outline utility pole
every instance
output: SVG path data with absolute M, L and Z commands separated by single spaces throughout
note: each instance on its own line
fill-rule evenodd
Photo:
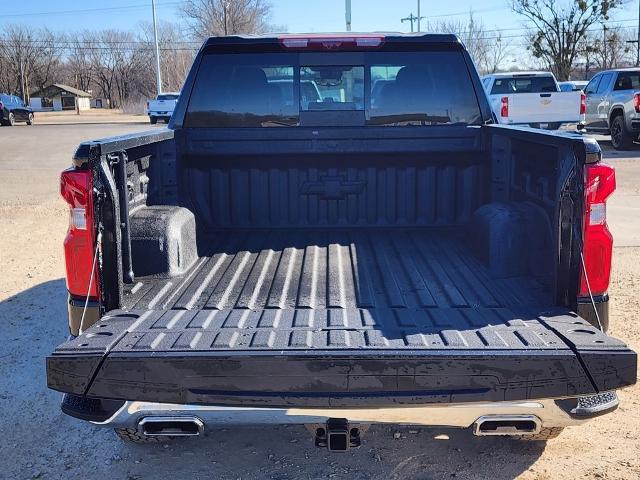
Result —
M 414 23 L 418 18 L 411 13 L 408 17 L 400 19 L 402 23 L 409 21 L 411 26 L 411 33 L 415 32 L 414 31 Z
M 20 62 L 19 60 L 20 66 L 21 87 L 21 91 L 22 101 L 26 103 L 25 89 L 24 68 L 22 57 L 20 57 Z
M 565 62 L 565 25 L 563 20 L 562 27 L 562 34 L 560 44 L 560 64 L 562 65 L 562 69 L 564 70 Z M 571 75 L 571 65 L 569 65 L 568 68 L 569 71 L 561 74 L 560 78 L 563 80 L 569 80 Z M 561 77 L 564 77 L 564 73 L 568 74 L 566 78 Z
M 604 69 L 607 69 L 607 46 L 606 35 L 607 29 L 606 25 L 603 24 L 603 63 Z
M 157 93 L 158 95 L 162 93 L 161 70 L 160 56 L 159 49 L 156 17 L 155 0 L 152 0 L 152 7 L 153 25 L 155 46 L 156 62 L 156 73 Z
M 223 19 L 224 35 L 226 36 L 228 35 L 227 20 L 228 10 L 229 6 L 229 2 L 224 2 L 223 7 Z
M 351 0 L 345 0 L 345 15 L 346 31 L 349 32 L 351 31 Z
M 638 3 L 638 18 L 637 35 L 637 39 L 635 40 L 629 40 L 625 43 L 635 43 L 636 45 L 636 62 L 635 66 L 637 67 L 640 66 L 640 0 Z
M 421 32 L 421 0 L 417 0 L 417 32 Z

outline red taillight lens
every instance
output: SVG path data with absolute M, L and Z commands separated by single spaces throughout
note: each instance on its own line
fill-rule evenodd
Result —
M 580 106 L 580 115 L 582 115 L 586 114 L 586 97 L 585 93 L 581 93 Z
M 91 170 L 70 168 L 61 173 L 61 195 L 70 207 L 69 227 L 64 243 L 67 278 L 67 287 L 70 294 L 74 296 L 85 297 L 88 292 L 90 297 L 95 298 L 99 297 L 99 291 L 96 272 L 89 290 L 90 279 L 93 263 L 95 235 L 92 184 Z
M 614 191 L 616 187 L 615 172 L 614 168 L 605 164 L 599 163 L 585 166 L 584 232 L 583 239 L 584 271 L 581 276 L 580 285 L 580 295 L 584 296 L 593 295 L 601 295 L 607 292 L 610 280 L 613 240 L 606 221 L 606 200 Z
M 338 35 L 334 36 L 318 35 L 306 35 L 304 36 L 287 36 L 279 37 L 279 42 L 284 48 L 291 49 L 331 50 L 349 49 L 358 48 L 376 48 L 381 46 L 384 42 L 384 36 L 376 35 Z
M 636 112 L 639 113 L 640 113 L 640 93 L 635 93 L 633 99 L 634 107 Z
M 508 117 L 509 115 L 509 101 L 508 97 L 502 97 L 501 100 L 501 117 Z

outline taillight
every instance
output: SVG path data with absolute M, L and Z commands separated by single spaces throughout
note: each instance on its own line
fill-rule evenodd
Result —
M 97 279 L 97 272 L 94 272 L 93 281 L 90 281 L 93 264 L 95 236 L 92 183 L 91 170 L 71 168 L 61 172 L 61 195 L 68 204 L 70 209 L 69 226 L 64 242 L 67 279 L 67 287 L 70 294 L 74 296 L 96 298 L 100 295 Z
M 505 96 L 501 98 L 501 109 L 500 114 L 501 112 L 501 117 L 508 117 L 509 115 L 509 98 Z
M 384 36 L 378 35 L 350 35 L 307 35 L 301 36 L 291 35 L 279 37 L 278 40 L 283 47 L 289 49 L 333 50 L 360 48 L 376 48 L 381 46 L 384 42 Z
M 4 107 L 3 102 L 0 101 L 0 110 L 3 110 Z
M 580 115 L 585 115 L 586 113 L 586 96 L 584 92 L 581 92 L 580 107 Z
M 616 187 L 615 172 L 614 168 L 606 164 L 598 163 L 585 166 L 583 251 L 584 263 L 584 270 L 581 276 L 579 292 L 581 296 L 596 295 L 601 295 L 607 292 L 610 278 L 613 243 L 613 239 L 606 222 L 606 200 L 614 191 Z
M 633 99 L 634 107 L 636 112 L 639 113 L 640 113 L 640 93 L 635 93 Z

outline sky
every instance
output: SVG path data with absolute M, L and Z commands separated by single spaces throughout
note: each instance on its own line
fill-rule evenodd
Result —
M 0 0 L 0 26 L 13 23 L 27 24 L 36 27 L 46 26 L 53 30 L 62 31 L 91 30 L 109 28 L 132 29 L 151 19 L 151 0 L 59 0 L 55 3 L 48 0 Z M 520 43 L 523 32 L 523 19 L 510 11 L 508 0 L 461 0 L 451 1 L 421 0 L 421 15 L 427 18 L 422 21 L 466 20 L 472 10 L 476 19 L 481 20 L 487 30 L 501 29 L 504 38 L 513 43 Z M 336 32 L 345 30 L 344 0 L 270 0 L 273 7 L 271 23 L 285 27 L 288 32 Z M 402 23 L 401 19 L 417 12 L 417 0 L 352 0 L 352 31 L 409 31 L 409 22 Z M 610 24 L 634 28 L 637 24 L 639 0 L 627 0 L 625 6 L 613 14 Z M 156 0 L 158 19 L 180 21 L 179 0 Z

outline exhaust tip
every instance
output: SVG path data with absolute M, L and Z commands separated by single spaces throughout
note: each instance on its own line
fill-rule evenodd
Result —
M 531 435 L 539 433 L 541 429 L 541 422 L 538 417 L 531 415 L 512 415 L 504 416 L 493 415 L 481 417 L 474 423 L 474 435 L 481 436 L 504 435 Z
M 204 423 L 197 417 L 159 417 L 146 417 L 140 420 L 138 424 L 138 430 L 145 436 L 198 436 L 204 434 Z

